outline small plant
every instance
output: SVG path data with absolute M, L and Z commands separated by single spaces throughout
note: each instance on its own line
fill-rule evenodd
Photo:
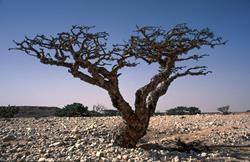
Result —
M 88 107 L 83 105 L 80 103 L 74 103 L 72 104 L 66 105 L 66 106 L 59 110 L 55 113 L 55 116 L 62 117 L 76 117 L 89 116 L 89 114 Z
M 10 105 L 6 107 L 0 107 L 0 118 L 12 118 L 16 115 L 14 114 L 17 114 L 19 110 L 19 108 L 15 106 L 10 106 Z
M 166 113 L 168 115 L 190 115 L 201 114 L 201 112 L 199 108 L 195 107 L 194 107 L 178 106 L 178 107 L 167 110 Z
M 105 106 L 101 104 L 96 104 L 98 105 L 93 105 L 93 111 L 100 113 L 104 113 L 102 112 L 107 108 Z
M 217 108 L 218 112 L 219 111 L 224 115 L 230 114 L 229 110 L 230 106 L 228 105 L 226 106 L 225 106 Z
M 117 116 L 122 114 L 117 110 L 109 109 L 108 109 L 103 105 L 99 104 L 98 105 L 94 105 L 93 107 L 93 111 L 96 113 L 98 114 L 96 115 L 103 116 Z

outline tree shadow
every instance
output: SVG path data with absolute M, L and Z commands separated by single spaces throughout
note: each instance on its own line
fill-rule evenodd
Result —
M 212 152 L 216 152 L 220 155 L 217 156 L 226 157 L 232 157 L 238 160 L 241 160 L 250 161 L 250 145 L 236 145 L 238 146 L 232 145 L 210 145 L 209 147 Z
M 201 141 L 197 140 L 196 141 L 188 142 L 187 143 L 178 139 L 176 140 L 168 141 L 164 141 L 164 143 L 143 143 L 138 146 L 138 147 L 148 151 L 150 157 L 156 160 L 166 160 L 168 159 L 163 159 L 163 156 L 168 157 L 168 158 L 180 155 L 180 157 L 187 157 L 187 158 L 191 156 L 198 159 L 203 159 L 207 156 L 202 157 L 198 155 L 202 154 L 200 153 L 213 154 L 217 156 L 213 157 L 210 157 L 210 159 L 219 160 L 223 160 L 226 158 L 230 157 L 236 160 L 245 161 L 249 161 L 250 159 L 250 145 L 241 145 L 237 146 L 225 145 L 207 145 Z M 156 152 L 155 152 L 151 150 L 164 150 L 168 151 L 166 154 L 160 155 Z
M 196 151 L 194 152 L 200 153 L 205 151 L 209 151 L 209 148 L 202 142 L 198 140 L 196 141 L 192 141 L 187 143 L 183 141 L 179 138 L 175 141 L 171 140 L 167 141 L 163 141 L 165 142 L 160 144 L 158 143 L 146 143 L 139 145 L 139 147 L 145 150 L 155 149 L 158 150 L 165 150 L 172 151 L 185 152 Z

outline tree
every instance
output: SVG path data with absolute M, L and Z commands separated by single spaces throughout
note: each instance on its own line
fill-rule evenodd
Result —
M 95 105 L 93 105 L 93 111 L 100 113 L 104 113 L 102 112 L 107 108 L 103 105 L 99 104 Z
M 194 107 L 179 106 L 174 108 L 173 108 L 166 111 L 166 114 L 171 115 L 190 115 L 201 114 L 201 112 L 199 108 L 195 107 Z
M 13 118 L 19 111 L 19 107 L 13 106 L 7 105 L 9 106 L 0 106 L 0 118 Z
M 159 27 L 154 27 L 148 26 L 136 28 L 135 34 L 131 36 L 129 40 L 121 44 L 116 44 L 109 48 L 107 46 L 108 33 L 104 32 L 91 32 L 92 27 L 80 26 L 73 26 L 69 32 L 65 32 L 59 33 L 55 36 L 48 37 L 44 35 L 37 35 L 32 39 L 27 37 L 21 42 L 14 41 L 16 45 L 13 49 L 23 51 L 27 54 L 40 60 L 42 64 L 53 65 L 67 68 L 69 72 L 75 77 L 80 79 L 85 82 L 95 85 L 107 91 L 111 99 L 113 106 L 121 113 L 122 117 L 126 124 L 123 131 L 121 131 L 120 145 L 127 147 L 135 147 L 139 139 L 143 137 L 146 133 L 151 115 L 153 115 L 160 97 L 166 93 L 171 83 L 178 78 L 189 75 L 191 76 L 206 75 L 211 72 L 208 71 L 206 66 L 196 66 L 190 67 L 179 65 L 184 62 L 193 60 L 196 61 L 208 55 L 206 54 L 189 54 L 191 50 L 200 48 L 205 45 L 212 48 L 218 45 L 226 44 L 221 37 L 215 37 L 213 33 L 207 28 L 199 30 L 190 28 L 185 24 L 178 24 L 170 30 L 166 31 Z M 121 74 L 119 71 L 124 68 L 130 68 L 138 65 L 141 61 L 145 61 L 148 65 L 156 64 L 160 67 L 158 73 L 154 75 L 148 83 L 137 90 L 135 96 L 134 110 L 125 100 L 120 92 L 118 79 Z
M 223 112 L 223 116 L 224 115 L 230 114 L 229 111 L 230 106 L 228 105 L 226 106 L 225 106 L 217 108 L 217 110 L 221 112 L 222 114 Z
M 70 104 L 63 107 L 62 109 L 56 111 L 55 116 L 64 117 L 78 117 L 89 116 L 89 114 L 88 107 L 83 105 L 80 103 L 72 103 L 74 104 Z

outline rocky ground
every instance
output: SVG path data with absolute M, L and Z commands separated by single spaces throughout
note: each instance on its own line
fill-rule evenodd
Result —
M 204 115 L 182 116 L 157 116 L 151 118 L 148 134 L 140 141 L 137 148 L 131 149 L 122 148 L 115 145 L 114 137 L 122 121 L 120 117 L 66 118 L 58 118 L 54 117 L 44 118 L 26 118 L 0 119 L 0 161 L 36 161 L 40 162 L 45 161 L 49 162 L 58 161 L 176 161 L 250 161 L 250 113 L 240 113 L 242 114 L 220 115 Z

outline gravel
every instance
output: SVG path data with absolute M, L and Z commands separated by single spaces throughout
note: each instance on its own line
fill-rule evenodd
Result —
M 0 162 L 5 161 L 37 161 L 41 162 L 68 161 L 82 162 L 87 161 L 128 161 L 132 162 L 141 161 L 214 161 L 218 160 L 239 161 L 243 160 L 248 161 L 250 156 L 250 113 L 241 113 L 243 114 L 220 115 L 215 114 L 211 115 L 175 116 L 158 116 L 152 117 L 150 123 L 147 135 L 138 143 L 138 147 L 131 149 L 126 149 L 115 145 L 115 134 L 123 120 L 119 117 L 103 117 L 61 118 L 51 117 L 45 118 L 24 118 L 0 119 Z M 183 141 L 190 142 L 197 140 L 212 149 L 199 151 L 193 149 L 181 152 L 175 149 L 179 138 Z

